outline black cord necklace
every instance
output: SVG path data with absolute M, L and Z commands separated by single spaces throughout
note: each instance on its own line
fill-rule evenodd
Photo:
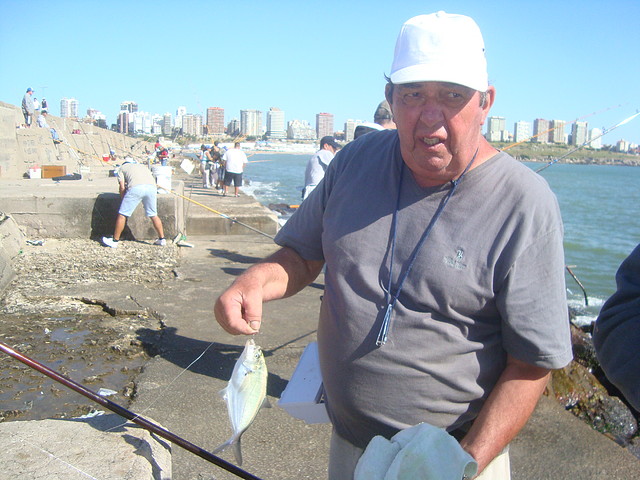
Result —
M 433 227 L 439 218 L 448 202 L 455 192 L 457 187 L 475 160 L 478 151 L 477 149 L 471 160 L 457 179 L 451 181 L 452 186 L 450 191 L 441 203 L 435 213 L 421 237 L 412 255 L 408 261 L 408 265 L 399 283 L 395 294 L 391 296 L 393 269 L 397 230 L 398 217 L 402 188 L 402 182 L 405 165 L 402 161 L 396 207 L 393 216 L 391 229 L 392 229 L 391 257 L 390 262 L 388 287 L 385 292 L 385 301 L 387 305 L 384 318 L 375 344 L 380 347 L 387 343 L 389 333 L 393 309 L 398 299 L 406 279 L 414 264 L 418 254 L 430 233 Z

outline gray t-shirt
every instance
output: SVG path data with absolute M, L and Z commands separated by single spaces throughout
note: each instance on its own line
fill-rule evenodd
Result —
M 402 162 L 396 131 L 384 131 L 367 134 L 346 146 L 329 165 L 325 178 L 276 236 L 276 243 L 294 248 L 305 260 L 326 260 L 325 288 L 318 329 L 319 352 L 329 414 L 337 433 L 356 446 L 364 447 L 374 435 L 393 436 L 398 430 L 424 421 L 451 431 L 474 419 L 504 368 L 507 353 L 523 361 L 546 368 L 565 366 L 572 358 L 565 290 L 561 218 L 557 202 L 544 179 L 502 152 L 466 174 L 418 254 L 394 310 L 388 344 L 378 349 L 375 343 L 385 311 L 385 291 L 389 280 L 392 220 L 402 179 L 391 290 L 393 294 L 419 239 L 452 185 L 422 189 Z

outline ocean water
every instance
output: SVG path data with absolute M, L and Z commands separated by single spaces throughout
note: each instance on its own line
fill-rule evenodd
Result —
M 587 294 L 588 307 L 582 289 L 567 271 L 566 277 L 568 304 L 579 310 L 578 323 L 587 324 L 595 319 L 603 303 L 615 290 L 615 274 L 620 264 L 640 241 L 640 167 L 556 164 L 540 172 L 547 181 L 558 198 L 565 228 L 565 262 L 582 284 Z M 250 156 L 245 176 L 251 183 L 242 189 L 265 205 L 274 204 L 296 205 L 300 203 L 306 165 L 309 155 L 277 154 L 259 154 Z M 526 163 L 534 171 L 544 164 Z

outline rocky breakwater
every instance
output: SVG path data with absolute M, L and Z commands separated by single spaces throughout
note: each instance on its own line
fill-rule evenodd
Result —
M 562 406 L 595 429 L 628 450 L 640 459 L 640 434 L 638 427 L 640 412 L 634 410 L 617 388 L 608 381 L 597 360 L 591 336 L 592 326 L 578 328 L 572 324 L 571 327 L 574 361 L 565 368 L 554 371 L 548 391 Z

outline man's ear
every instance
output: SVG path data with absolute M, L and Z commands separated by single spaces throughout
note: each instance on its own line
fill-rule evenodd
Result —
M 486 92 L 485 100 L 483 105 L 480 106 L 483 111 L 483 115 L 481 124 L 484 124 L 491 108 L 495 101 L 495 97 L 496 93 L 495 87 L 489 86 Z

